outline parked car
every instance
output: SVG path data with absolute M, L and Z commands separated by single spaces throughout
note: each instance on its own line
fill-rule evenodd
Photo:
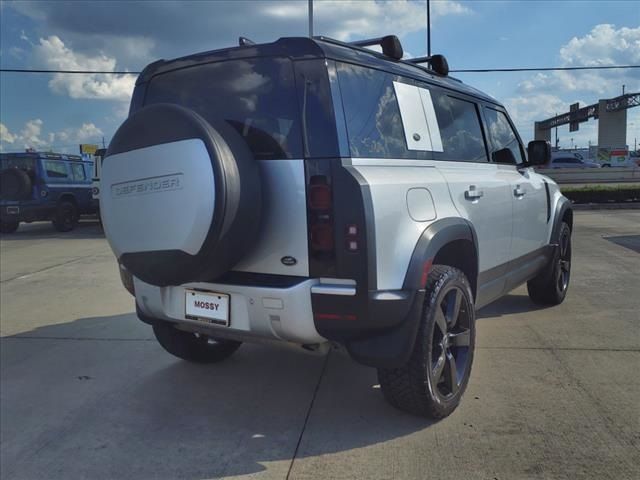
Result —
M 40 152 L 28 152 L 24 153 L 8 153 L 0 154 L 0 232 L 11 233 L 18 229 L 20 222 L 30 222 L 50 219 L 57 231 L 66 232 L 72 230 L 78 221 L 79 215 L 95 213 L 97 208 L 97 202 L 93 201 L 91 189 L 92 162 L 86 161 L 80 156 Z
M 600 168 L 603 166 L 598 163 L 578 158 L 575 156 L 568 155 L 566 156 L 559 156 L 552 159 L 546 167 L 549 168 L 593 168 Z M 606 166 L 610 166 L 608 163 Z
M 355 361 L 377 368 L 381 392 L 392 405 L 415 414 L 441 418 L 455 410 L 469 381 L 476 337 L 475 311 L 525 283 L 534 302 L 554 305 L 563 302 L 570 280 L 572 207 L 552 180 L 528 168 L 550 160 L 550 145 L 545 141 L 530 142 L 527 157 L 523 143 L 502 103 L 448 76 L 445 58 L 434 55 L 428 67 L 402 59 L 402 47 L 394 35 L 370 41 L 382 45 L 382 54 L 327 38 L 285 38 L 269 44 L 248 45 L 150 64 L 137 79 L 129 116 L 114 135 L 102 164 L 100 202 L 106 235 L 118 261 L 123 285 L 134 295 L 138 318 L 151 325 L 159 343 L 171 354 L 192 362 L 220 362 L 235 353 L 244 341 L 287 344 L 306 352 L 325 353 L 332 344 L 346 350 Z

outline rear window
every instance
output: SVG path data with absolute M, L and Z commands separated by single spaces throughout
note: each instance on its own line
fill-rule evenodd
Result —
M 286 59 L 266 58 L 231 60 L 182 69 L 158 75 L 151 80 L 146 93 L 145 104 L 162 103 L 173 103 L 192 109 L 206 119 L 222 118 L 231 124 L 246 140 L 256 159 L 302 158 L 303 152 L 292 63 Z
M 35 169 L 35 158 L 30 157 L 26 157 L 12 156 L 7 155 L 0 158 L 0 170 L 11 168 L 17 168 L 25 171 L 29 171 L 33 172 Z

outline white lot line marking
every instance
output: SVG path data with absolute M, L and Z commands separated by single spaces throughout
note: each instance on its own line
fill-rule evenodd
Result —
M 84 259 L 92 257 L 97 256 L 96 254 L 92 254 L 84 256 L 58 264 L 51 266 L 45 268 L 37 271 L 26 274 L 8 279 L 0 281 L 0 283 L 7 283 L 11 281 L 16 280 L 24 279 L 55 268 L 78 262 Z
M 326 372 L 331 352 L 330 349 L 325 356 L 324 362 L 309 405 L 305 417 L 302 428 L 299 435 L 293 455 L 291 459 L 285 480 L 289 480 L 290 478 L 293 466 L 298 454 L 299 450 L 307 425 L 312 410 L 321 384 Z

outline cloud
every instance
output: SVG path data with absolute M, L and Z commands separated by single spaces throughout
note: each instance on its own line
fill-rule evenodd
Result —
M 54 75 L 49 82 L 49 87 L 58 94 L 65 94 L 75 99 L 100 99 L 129 101 L 135 84 L 136 75 L 93 74 L 89 75 L 75 75 L 59 73 Z M 92 57 L 74 52 L 58 37 L 54 35 L 45 39 L 41 38 L 38 45 L 34 48 L 36 57 L 50 69 L 64 70 L 116 71 L 116 59 L 102 54 Z
M 56 132 L 44 132 L 44 122 L 40 119 L 33 119 L 26 122 L 19 133 L 11 133 L 6 125 L 0 123 L 0 150 L 3 151 L 11 150 L 18 151 L 28 148 L 33 148 L 37 150 L 53 150 L 60 153 L 74 153 L 78 151 L 78 145 L 81 143 L 99 143 L 104 134 L 102 130 L 92 123 L 84 123 L 79 127 L 73 128 L 69 128 Z
M 618 29 L 608 23 L 595 26 L 589 33 L 582 37 L 575 37 L 559 48 L 559 58 L 563 67 L 580 66 L 599 66 L 640 64 L 640 27 L 634 28 L 623 27 Z M 613 70 L 560 71 L 540 73 L 520 83 L 518 87 L 521 93 L 551 91 L 564 93 L 587 92 L 608 98 L 618 95 L 623 84 L 627 85 L 627 91 L 640 91 L 640 71 L 636 69 L 615 69 Z
M 591 66 L 625 64 L 640 64 L 640 27 L 634 28 L 625 27 L 617 29 L 612 24 L 601 24 L 595 26 L 588 34 L 581 38 L 575 37 L 560 49 L 560 56 L 563 61 L 563 65 L 580 65 Z
M 16 135 L 11 134 L 7 128 L 3 123 L 0 123 L 0 143 L 4 143 L 13 144 L 17 138 Z
M 269 42 L 285 36 L 303 36 L 307 34 L 307 1 L 274 1 L 166 1 L 160 2 L 132 1 L 127 3 L 98 1 L 85 2 L 80 9 L 76 1 L 36 2 L 23 1 L 7 4 L 21 13 L 47 25 L 46 35 L 55 35 L 74 45 L 77 53 L 94 57 L 98 51 L 118 60 L 118 64 L 139 70 L 147 63 L 159 58 L 167 58 L 236 45 L 239 34 L 258 42 Z M 314 5 L 314 31 L 316 35 L 325 35 L 345 40 L 396 33 L 400 36 L 424 29 L 426 22 L 426 1 L 400 0 L 329 0 L 315 0 Z M 469 15 L 473 10 L 458 1 L 449 0 L 432 2 L 432 22 L 447 16 Z
M 565 71 L 539 72 L 518 83 L 515 94 L 504 101 L 519 130 L 525 138 L 533 138 L 534 122 L 568 111 L 571 103 L 579 102 L 582 107 L 595 103 L 601 98 L 611 98 L 621 94 L 621 85 L 626 85 L 626 92 L 640 92 L 640 71 L 636 69 L 610 70 Z M 590 32 L 581 37 L 574 37 L 559 48 L 560 66 L 599 66 L 636 64 L 640 63 L 640 27 L 616 29 L 614 25 L 602 24 L 593 27 Z M 592 121 L 581 123 L 579 132 L 563 133 L 565 138 L 562 144 L 568 146 L 568 137 L 574 138 L 574 144 L 579 142 L 584 147 L 589 140 L 597 142 L 597 124 Z

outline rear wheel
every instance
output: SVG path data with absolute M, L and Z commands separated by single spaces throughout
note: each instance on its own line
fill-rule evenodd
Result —
M 18 229 L 19 225 L 19 221 L 15 220 L 14 221 L 8 220 L 10 221 L 1 221 L 0 224 L 0 233 L 13 233 Z
M 442 265 L 435 265 L 430 272 L 426 286 L 425 302 L 420 326 L 410 359 L 403 367 L 390 369 L 378 368 L 378 378 L 384 396 L 393 406 L 412 414 L 438 419 L 450 415 L 458 406 L 469 380 L 474 353 L 475 333 L 475 314 L 472 292 L 468 281 L 463 272 L 453 267 Z
M 215 339 L 204 335 L 179 330 L 170 324 L 164 323 L 158 323 L 153 326 L 153 330 L 157 340 L 165 350 L 175 356 L 188 361 L 196 363 L 213 363 L 221 361 L 232 355 L 240 346 L 242 342 L 236 341 L 219 339 Z
M 56 210 L 54 218 L 52 222 L 54 227 L 61 232 L 67 232 L 73 230 L 77 224 L 79 216 L 77 208 L 75 204 L 69 201 L 61 201 Z
M 563 302 L 566 296 L 570 281 L 571 265 L 571 230 L 569 226 L 566 222 L 562 222 L 559 235 L 558 244 L 558 249 L 555 256 L 545 270 L 536 277 L 527 283 L 527 287 L 530 298 L 536 303 L 544 305 L 557 305 Z

